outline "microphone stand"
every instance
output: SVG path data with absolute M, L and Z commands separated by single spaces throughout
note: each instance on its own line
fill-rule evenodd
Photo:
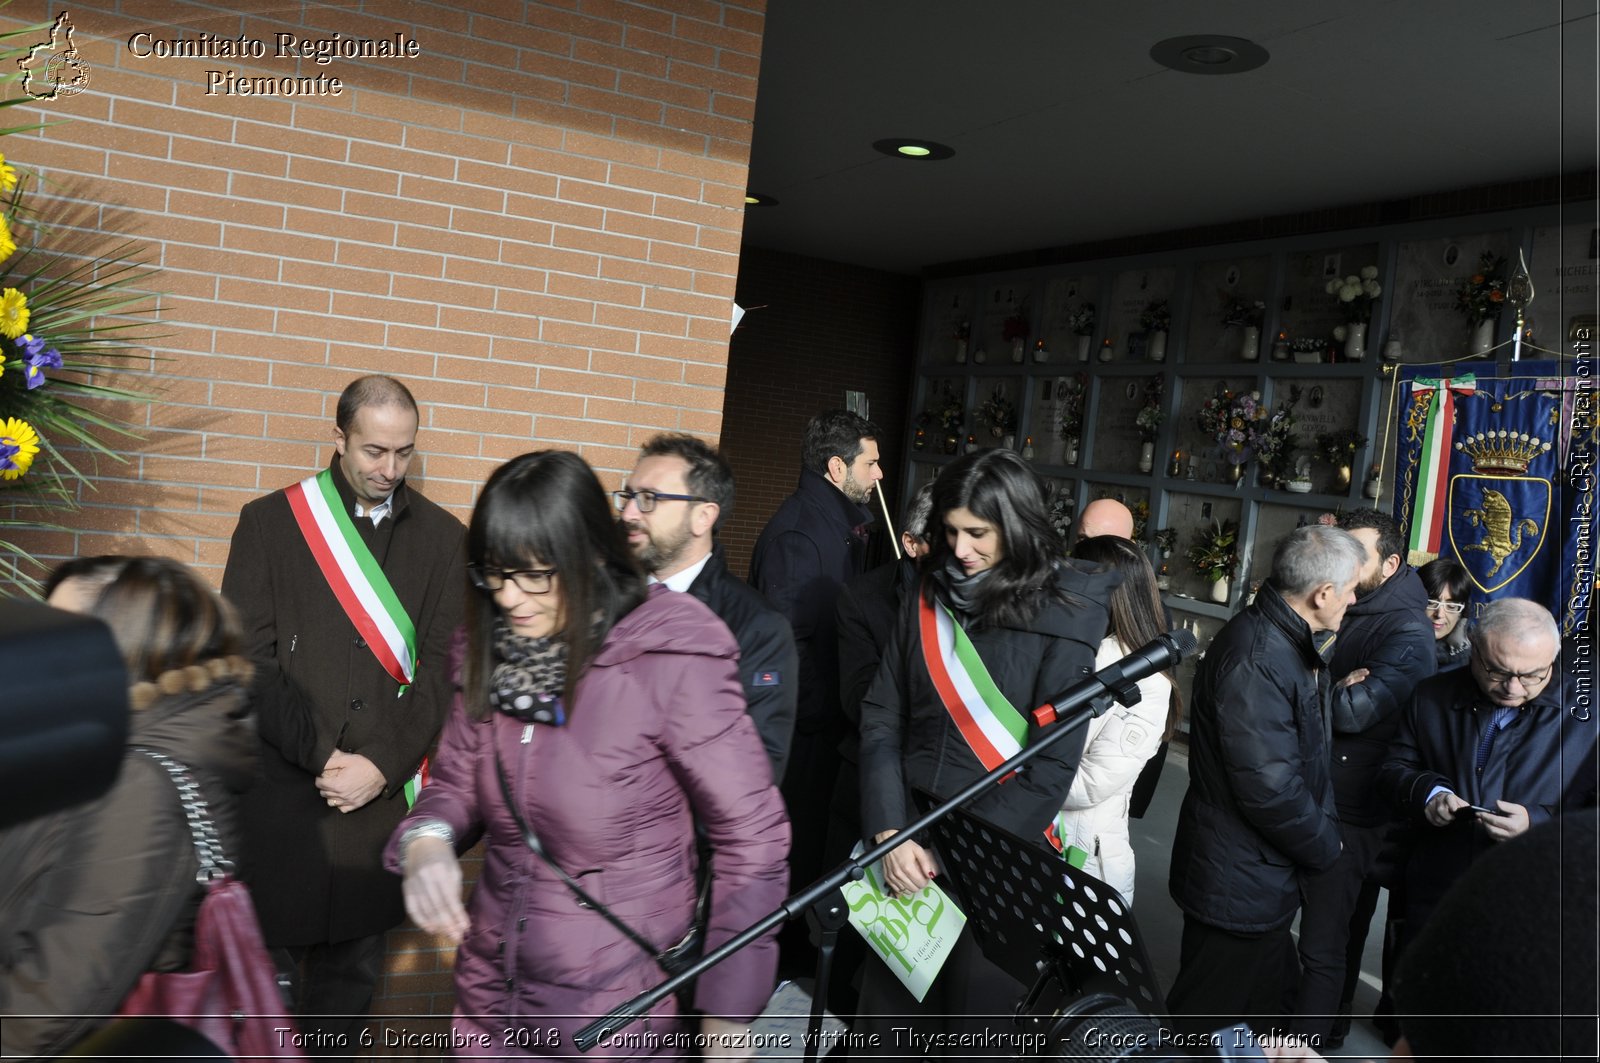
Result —
M 805 1062 L 814 1063 L 819 1042 L 826 989 L 837 931 L 846 921 L 841 886 L 864 877 L 865 868 L 979 795 L 1104 712 L 1114 700 L 1126 706 L 1139 702 L 1137 679 L 1171 666 L 1196 647 L 1192 633 L 1180 632 L 1165 634 L 1130 657 L 1147 657 L 1154 647 L 1166 657 L 1145 670 L 1126 673 L 1116 664 L 1104 671 L 1116 673 L 1113 683 L 1099 678 L 1099 672 L 1076 683 L 1058 700 L 1034 710 L 1033 717 L 1045 729 L 1041 737 L 881 843 L 870 848 L 786 900 L 782 905 L 684 970 L 626 1002 L 576 1033 L 573 1044 L 583 1053 L 640 1018 L 659 1001 L 783 923 L 794 920 L 812 911 L 821 932 L 816 983 L 806 1037 Z

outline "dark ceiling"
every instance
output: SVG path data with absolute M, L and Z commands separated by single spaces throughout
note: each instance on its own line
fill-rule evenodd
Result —
M 745 240 L 750 245 L 905 273 L 942 263 L 1593 170 L 1596 160 L 1597 0 L 1203 0 L 769 0 L 756 112 L 749 187 L 780 202 L 746 211 Z M 1149 58 L 1152 44 L 1193 33 L 1244 37 L 1268 49 L 1266 66 L 1229 77 L 1171 72 Z M 937 162 L 900 160 L 875 152 L 873 140 L 913 136 L 951 145 L 956 156 Z

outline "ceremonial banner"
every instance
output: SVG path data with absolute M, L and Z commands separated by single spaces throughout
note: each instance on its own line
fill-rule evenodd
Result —
M 1395 516 L 1407 538 L 1413 565 L 1444 555 L 1459 561 L 1471 575 L 1471 616 L 1497 597 L 1525 597 L 1548 606 L 1567 634 L 1581 628 L 1587 613 L 1592 572 L 1590 519 L 1593 513 L 1593 412 L 1592 381 L 1558 373 L 1558 366 L 1522 362 L 1510 368 L 1518 375 L 1499 378 L 1461 374 L 1448 378 L 1425 366 L 1402 371 L 1395 429 Z

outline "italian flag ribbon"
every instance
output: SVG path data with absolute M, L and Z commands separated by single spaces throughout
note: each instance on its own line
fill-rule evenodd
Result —
M 923 595 L 919 595 L 919 621 L 924 661 L 938 695 L 966 743 L 988 772 L 1022 750 L 1028 737 L 1028 721 L 1000 691 L 964 629 L 955 620 L 949 609 L 941 603 L 937 608 Z M 1062 848 L 1052 823 L 1045 836 L 1058 851 Z
M 1454 378 L 1417 378 L 1411 383 L 1412 394 L 1416 396 L 1431 395 L 1419 461 L 1416 496 L 1410 523 L 1409 550 L 1437 555 L 1441 552 L 1448 497 L 1447 485 L 1455 418 L 1455 395 L 1475 393 L 1476 387 L 1475 374 Z
M 382 569 L 357 530 L 333 482 L 332 469 L 326 469 L 289 487 L 285 492 L 301 534 L 324 577 L 345 612 L 387 674 L 399 684 L 401 695 L 414 680 L 417 655 L 415 627 Z M 410 807 L 427 778 L 427 759 L 403 789 Z
M 941 604 L 936 608 L 923 596 L 918 596 L 923 657 L 940 698 L 962 735 L 986 770 L 992 770 L 1023 749 L 1027 735 L 1027 722 L 1001 693 L 963 628 L 956 623 L 949 608 Z

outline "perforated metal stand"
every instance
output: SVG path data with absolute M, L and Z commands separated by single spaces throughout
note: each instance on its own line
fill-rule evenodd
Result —
M 1017 1010 L 1018 1021 L 1028 1028 L 1048 1029 L 1052 1017 L 1063 1005 L 1086 994 L 1102 992 L 1129 999 L 1153 1016 L 1164 1017 L 1167 1010 L 1130 908 L 1117 891 L 1099 879 L 1067 864 L 1059 855 L 992 825 L 959 808 L 928 828 L 948 875 L 940 883 L 954 894 L 985 957 L 1031 989 Z M 921 791 L 914 794 L 919 805 L 926 810 L 939 803 Z

